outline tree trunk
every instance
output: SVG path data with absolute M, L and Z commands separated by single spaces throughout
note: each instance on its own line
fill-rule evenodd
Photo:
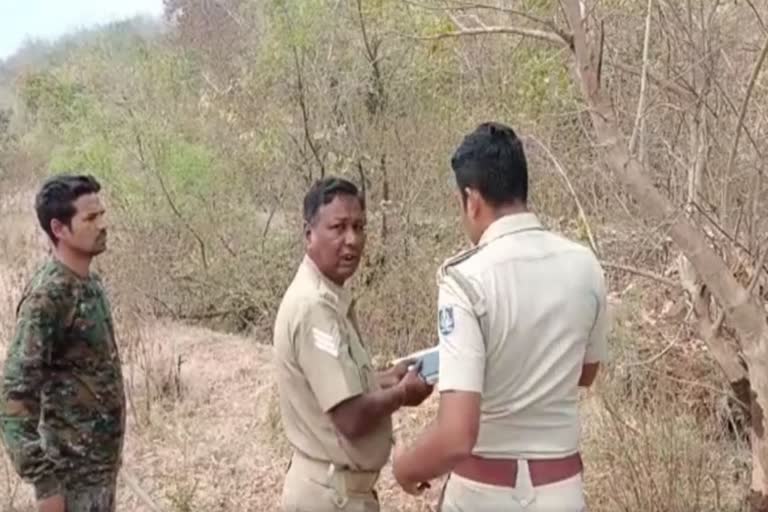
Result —
M 601 93 L 598 71 L 600 67 L 599 56 L 587 37 L 579 0 L 561 0 L 572 31 L 576 78 L 589 109 L 599 149 L 608 167 L 625 185 L 649 220 L 668 222 L 671 236 L 691 263 L 707 288 L 724 308 L 727 320 L 736 330 L 747 364 L 750 383 L 751 412 L 752 476 L 749 500 L 752 512 L 768 512 L 768 482 L 765 475 L 768 470 L 768 444 L 765 439 L 766 419 L 763 412 L 768 406 L 768 327 L 763 309 L 745 287 L 738 283 L 725 263 L 708 244 L 704 236 L 683 213 L 677 210 L 669 200 L 656 190 L 638 162 L 630 156 L 627 143 L 616 121 L 615 114 L 607 96 Z

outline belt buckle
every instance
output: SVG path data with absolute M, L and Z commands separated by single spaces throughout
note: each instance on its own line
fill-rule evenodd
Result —
M 349 478 L 354 479 L 354 483 L 357 484 L 363 483 L 365 485 L 353 485 L 353 486 L 357 492 L 368 492 L 375 488 L 375 485 L 378 480 L 379 476 L 378 472 L 372 472 L 366 471 L 355 474 L 350 472 L 349 474 Z M 351 486 L 347 485 L 348 489 Z

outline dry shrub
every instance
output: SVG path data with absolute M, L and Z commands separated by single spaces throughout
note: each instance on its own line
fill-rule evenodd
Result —
M 127 400 L 137 423 L 146 426 L 152 423 L 154 408 L 173 409 L 183 397 L 184 386 L 181 376 L 182 358 L 177 352 L 175 338 L 158 340 L 152 331 L 152 324 L 134 317 L 122 318 L 116 329 L 119 334 L 125 375 Z
M 280 457 L 289 458 L 292 451 L 292 448 L 286 437 L 283 429 L 277 384 L 273 381 L 263 390 L 256 395 L 262 397 L 267 403 L 259 423 L 269 438 L 271 447 Z
M 590 502 L 595 510 L 640 510 L 674 512 L 691 512 L 705 510 L 739 510 L 741 499 L 749 483 L 746 479 L 749 457 L 748 450 L 723 437 L 715 424 L 698 421 L 694 414 L 669 397 L 648 397 L 647 407 L 639 407 L 616 390 L 615 384 L 604 383 L 600 399 L 585 416 L 586 428 L 585 459 L 589 469 L 587 476 Z
M 740 440 L 733 437 L 725 424 L 717 421 L 717 403 L 727 393 L 720 381 L 720 375 L 705 353 L 685 346 L 685 337 L 674 338 L 671 343 L 647 343 L 649 327 L 641 323 L 642 311 L 640 303 L 625 300 L 617 309 L 612 338 L 613 360 L 599 380 L 596 389 L 583 404 L 584 447 L 590 503 L 593 510 L 619 511 L 642 510 L 672 512 L 690 512 L 706 510 L 741 510 L 741 500 L 748 485 L 749 449 Z M 655 351 L 649 355 L 649 346 Z
M 15 327 L 15 311 L 23 289 L 32 271 L 45 255 L 44 237 L 37 228 L 29 212 L 33 203 L 31 196 L 28 192 L 29 176 L 21 176 L 15 172 L 0 178 L 0 189 L 3 193 L 0 197 L 0 366 L 5 358 L 5 351 L 12 338 Z M 27 512 L 33 509 L 25 507 L 24 502 L 28 503 L 30 490 L 19 481 L 11 463 L 0 442 L 0 510 L 11 512 Z

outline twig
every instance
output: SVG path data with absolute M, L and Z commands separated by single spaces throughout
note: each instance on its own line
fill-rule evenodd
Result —
M 764 33 L 768 34 L 768 28 L 767 28 L 765 23 L 751 0 L 745 0 L 748 6 L 750 7 L 759 23 Z
M 239 315 L 247 311 L 250 307 L 241 307 L 237 308 L 234 308 L 201 313 L 178 314 L 177 318 L 181 320 L 205 320 L 223 317 L 229 315 Z
M 281 200 L 279 197 L 270 210 L 269 214 L 262 231 L 261 242 L 261 247 L 263 251 L 266 241 L 267 235 L 269 232 L 270 227 L 280 205 Z
M 733 169 L 743 126 L 747 110 L 754 86 L 762 68 L 763 63 L 768 53 L 768 37 L 766 37 L 760 54 L 754 66 L 743 102 L 742 103 L 738 122 L 736 128 L 734 139 L 724 176 L 721 207 L 721 215 L 725 215 L 727 205 L 729 189 L 729 179 Z
M 153 512 L 163 512 L 163 510 L 140 486 L 136 478 L 128 468 L 123 467 L 121 474 L 122 477 L 128 486 L 139 500 Z
M 675 338 L 670 342 L 658 353 L 654 355 L 647 359 L 639 361 L 633 361 L 622 364 L 616 365 L 621 368 L 633 367 L 642 366 L 647 366 L 658 360 L 671 350 L 679 342 L 679 338 Z
M 673 93 L 682 98 L 692 102 L 697 100 L 697 96 L 695 92 L 685 87 L 679 85 L 669 80 L 657 76 L 649 70 L 646 70 L 646 75 L 649 80 L 661 88 Z M 619 70 L 635 75 L 641 75 L 642 72 L 637 70 L 635 67 L 624 63 L 614 61 L 609 64 Z
M 143 142 L 140 131 L 134 127 L 134 132 L 137 152 L 134 156 L 138 161 L 141 167 L 144 172 L 152 172 L 157 177 L 163 193 L 173 212 L 177 216 L 184 226 L 192 235 L 198 243 L 200 249 L 202 262 L 204 269 L 208 268 L 205 243 L 201 237 L 188 221 L 186 220 L 176 206 L 166 187 L 159 169 L 155 166 L 151 166 L 147 160 L 145 155 Z M 135 121 L 136 118 L 132 108 L 127 106 L 126 111 L 131 120 Z
M 734 114 L 738 114 L 739 111 L 731 98 L 716 76 L 713 76 L 712 78 L 716 87 L 717 87 L 728 106 Z M 762 152 L 755 138 L 752 134 L 750 129 L 744 125 L 743 129 L 747 136 L 756 154 L 762 159 L 763 157 Z M 715 114 L 708 104 L 705 103 L 710 113 Z
M 605 409 L 613 419 L 620 423 L 637 435 L 641 437 L 642 433 L 638 429 L 631 425 L 622 418 L 616 411 L 613 406 L 605 396 L 601 394 L 603 405 Z
M 762 268 L 764 265 L 768 256 L 768 247 L 762 249 L 756 264 L 754 268 L 754 273 L 750 282 L 747 288 L 747 290 L 750 295 L 753 293 L 756 286 L 759 281 L 759 278 L 762 272 Z
M 748 407 L 741 398 L 737 397 L 728 390 L 720 389 L 714 387 L 697 381 L 692 381 L 672 376 L 661 371 L 649 367 L 646 371 L 655 373 L 666 379 L 683 384 L 686 384 L 693 387 L 698 387 L 712 392 L 716 394 L 721 395 L 735 399 L 741 406 Z
M 158 180 L 159 184 L 166 200 L 175 216 L 181 221 L 184 226 L 192 235 L 196 240 L 200 250 L 203 267 L 207 271 L 208 265 L 206 253 L 206 247 L 202 238 L 192 226 L 184 217 L 174 202 L 167 188 L 160 171 L 156 166 L 150 166 L 146 160 L 144 153 L 143 144 L 140 133 L 136 132 L 136 141 L 140 162 L 145 170 L 152 170 Z
M 648 270 L 640 269 L 632 266 L 608 261 L 600 261 L 601 265 L 606 268 L 623 271 L 653 280 L 671 288 L 678 289 L 682 286 L 673 280 L 660 275 Z
M 313 141 L 309 129 L 309 114 L 306 102 L 303 79 L 302 71 L 296 46 L 292 45 L 294 61 L 297 77 L 297 85 L 298 99 L 303 121 L 303 129 L 306 141 L 311 150 L 320 169 L 320 178 L 324 177 L 325 173 L 325 166 Z
M 527 138 L 538 144 L 546 153 L 555 166 L 559 173 L 565 181 L 570 193 L 574 199 L 576 205 L 580 216 L 585 227 L 591 248 L 595 254 L 599 254 L 599 250 L 583 208 L 576 192 L 564 169 L 558 160 L 548 147 L 537 138 L 533 136 L 528 136 Z
M 643 137 L 641 133 L 644 127 L 645 107 L 648 77 L 650 36 L 652 17 L 653 0 L 648 0 L 647 12 L 643 51 L 643 63 L 641 77 L 640 91 L 637 108 L 637 112 L 633 130 L 630 140 L 629 149 L 629 153 L 635 153 L 639 137 Z

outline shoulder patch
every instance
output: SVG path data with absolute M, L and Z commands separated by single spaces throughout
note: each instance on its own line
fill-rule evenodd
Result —
M 445 336 L 449 335 L 453 331 L 455 327 L 455 323 L 452 306 L 444 306 L 439 309 L 438 314 L 438 322 L 440 333 Z
M 338 338 L 317 328 L 312 329 L 313 342 L 316 348 L 330 355 L 335 358 L 338 358 L 339 352 L 339 342 Z

